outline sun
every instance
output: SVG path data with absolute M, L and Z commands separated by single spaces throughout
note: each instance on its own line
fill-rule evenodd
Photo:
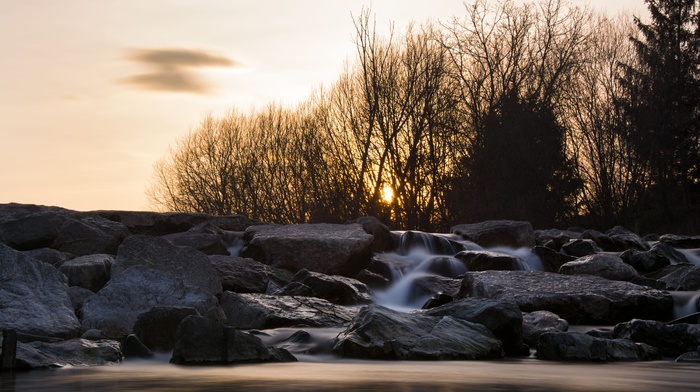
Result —
M 394 195 L 393 189 L 388 185 L 385 185 L 382 191 L 382 200 L 389 204 L 393 201 Z

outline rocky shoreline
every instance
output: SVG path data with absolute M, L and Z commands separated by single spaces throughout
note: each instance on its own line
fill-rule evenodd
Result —
M 454 226 L 449 237 L 416 232 L 392 232 L 374 218 L 366 217 L 344 224 L 269 225 L 239 215 L 219 217 L 202 214 L 113 211 L 77 212 L 56 207 L 0 204 L 0 329 L 17 333 L 15 370 L 115 364 L 128 357 L 147 357 L 156 352 L 172 352 L 171 363 L 190 365 L 296 361 L 302 354 L 327 354 L 344 358 L 395 360 L 464 360 L 527 356 L 534 352 L 540 360 L 601 362 L 659 360 L 700 362 L 700 328 L 697 311 L 700 291 L 699 236 L 639 236 L 619 226 L 603 233 L 592 230 L 533 230 L 528 222 L 496 221 Z M 374 303 L 372 295 L 396 282 L 397 275 L 385 256 L 390 253 L 405 254 L 420 243 L 437 253 L 422 278 L 413 282 L 416 291 L 433 297 L 421 310 L 399 311 Z M 674 302 L 680 292 L 689 292 L 691 315 L 675 321 Z M 537 257 L 538 268 L 533 269 L 520 257 L 498 251 L 498 247 L 520 248 Z M 271 344 L 270 330 L 293 328 L 296 332 Z M 341 331 L 336 336 L 320 339 L 307 331 L 319 328 Z M 593 328 L 584 333 L 567 330 L 572 324 L 615 327 Z

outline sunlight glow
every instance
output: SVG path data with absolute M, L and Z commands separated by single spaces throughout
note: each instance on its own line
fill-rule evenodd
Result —
M 393 189 L 388 185 L 385 185 L 382 191 L 382 200 L 389 204 L 393 201 L 394 195 Z

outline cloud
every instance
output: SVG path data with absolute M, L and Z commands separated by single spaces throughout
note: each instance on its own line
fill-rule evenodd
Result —
M 123 79 L 121 81 L 145 90 L 207 94 L 210 90 L 210 86 L 197 75 L 196 69 L 206 67 L 234 67 L 239 66 L 238 62 L 223 56 L 202 50 L 182 49 L 130 49 L 126 56 L 129 61 L 139 63 L 149 68 L 149 72 L 133 75 Z

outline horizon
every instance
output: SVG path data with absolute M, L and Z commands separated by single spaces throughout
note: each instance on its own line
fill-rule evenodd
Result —
M 353 59 L 353 19 L 370 6 L 381 32 L 393 21 L 396 33 L 403 33 L 408 22 L 438 21 L 461 15 L 463 1 L 422 2 L 345 0 L 333 3 L 320 0 L 306 0 L 302 2 L 211 1 L 192 3 L 114 1 L 97 3 L 75 0 L 59 3 L 41 0 L 5 2 L 0 17 L 0 46 L 4 54 L 0 63 L 2 90 L 0 97 L 0 139 L 5 147 L 0 159 L 0 202 L 56 206 L 79 211 L 102 210 L 150 211 L 145 192 L 153 174 L 153 164 L 208 114 L 219 116 L 234 108 L 244 111 L 276 102 L 292 106 L 307 98 L 318 87 L 335 81 L 345 62 Z M 624 10 L 634 15 L 645 11 L 643 0 L 618 1 L 570 1 L 575 5 L 590 4 L 591 8 L 613 15 Z

